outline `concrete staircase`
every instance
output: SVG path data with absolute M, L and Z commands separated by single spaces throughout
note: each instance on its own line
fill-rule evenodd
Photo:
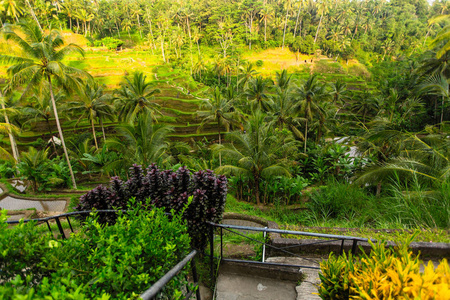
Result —
M 261 265 L 247 264 L 249 263 L 222 262 L 219 271 L 214 299 L 219 300 L 251 300 L 255 299 L 260 300 L 310 300 L 321 299 L 318 295 L 312 293 L 317 293 L 318 275 L 318 270 L 287 266 Z M 276 257 L 267 259 L 267 262 L 280 264 L 312 266 L 313 262 L 297 258 Z

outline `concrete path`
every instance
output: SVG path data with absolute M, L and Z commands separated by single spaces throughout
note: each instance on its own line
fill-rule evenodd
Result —
M 45 199 L 28 199 L 24 197 L 16 196 L 14 194 L 10 194 L 6 191 L 0 188 L 0 209 L 13 210 L 24 210 L 33 208 L 37 211 L 60 212 L 64 212 L 68 203 L 68 200 L 58 199 L 51 200 Z M 19 180 L 15 180 L 10 182 L 13 187 L 22 192 L 26 189 L 26 185 L 23 181 Z M 20 217 L 16 216 L 9 219 L 11 220 L 15 220 Z
M 305 277 L 304 278 L 300 285 L 296 286 L 296 300 L 315 300 L 321 298 L 317 295 L 318 291 L 318 287 L 320 284 L 319 273 L 319 269 L 301 268 L 301 271 Z M 272 257 L 265 260 L 268 262 L 284 264 L 297 265 L 313 267 L 318 267 L 322 258 L 307 258 L 285 257 Z
M 21 210 L 25 209 L 34 208 L 38 211 L 54 211 L 61 212 L 65 211 L 67 201 L 63 200 L 29 200 L 16 198 L 13 196 L 7 196 L 0 201 L 0 208 L 10 210 Z
M 296 283 L 293 282 L 261 277 L 247 276 L 244 274 L 222 273 L 218 277 L 215 300 L 274 300 L 278 299 L 282 300 L 295 300 L 297 296 L 296 289 Z

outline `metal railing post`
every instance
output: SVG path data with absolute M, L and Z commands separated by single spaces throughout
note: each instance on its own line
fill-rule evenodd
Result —
M 201 300 L 201 296 L 200 291 L 198 284 L 198 282 L 199 282 L 196 268 L 195 257 L 194 257 L 191 262 L 191 266 L 193 278 L 194 284 L 198 285 L 197 286 L 196 292 L 196 296 L 197 300 Z
M 58 228 L 63 239 L 66 239 L 66 237 L 64 233 L 64 231 L 62 227 L 61 223 L 58 216 L 57 218 L 56 216 L 55 220 L 57 224 Z
M 210 225 L 210 277 L 212 281 L 213 283 L 214 281 L 214 226 Z
M 353 240 L 352 249 L 351 251 L 353 255 L 355 255 L 357 250 L 357 244 L 358 240 Z
M 221 236 L 220 243 L 220 260 L 223 256 L 223 230 L 224 229 L 220 228 L 220 238 Z
M 266 236 L 267 232 L 265 230 L 263 233 L 263 240 L 264 244 L 263 245 L 262 258 L 262 262 L 265 262 L 265 258 L 266 242 Z M 267 227 L 263 227 L 266 229 L 267 229 Z

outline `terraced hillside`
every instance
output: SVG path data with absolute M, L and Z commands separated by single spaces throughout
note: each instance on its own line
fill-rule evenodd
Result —
M 159 56 L 152 55 L 150 51 L 136 50 L 127 50 L 119 52 L 87 48 L 85 58 L 72 56 L 68 58 L 66 62 L 70 66 L 86 70 L 99 82 L 105 84 L 107 93 L 112 93 L 114 89 L 118 88 L 124 77 L 130 75 L 134 72 L 140 71 L 147 75 L 147 80 L 154 82 L 154 87 L 160 89 L 161 93 L 155 95 L 155 102 L 160 105 L 163 116 L 159 117 L 160 122 L 173 126 L 175 131 L 171 136 L 172 140 L 188 141 L 206 138 L 211 139 L 218 139 L 217 123 L 206 125 L 200 132 L 198 129 L 201 122 L 195 112 L 199 110 L 203 99 L 207 97 L 209 88 L 194 81 L 188 73 L 162 64 Z M 274 77 L 276 71 L 287 68 L 289 72 L 294 74 L 294 78 L 300 80 L 308 78 L 312 73 L 318 73 L 321 80 L 328 82 L 345 81 L 349 90 L 353 90 L 355 94 L 367 89 L 373 89 L 370 85 L 370 75 L 364 66 L 355 61 L 351 61 L 347 64 L 338 63 L 331 59 L 324 57 L 303 56 L 297 60 L 293 54 L 286 49 L 280 49 L 267 50 L 247 55 L 247 60 L 251 62 L 262 60 L 263 64 L 255 69 L 265 77 Z M 20 147 L 44 145 L 51 135 L 56 133 L 56 126 L 52 118 L 48 124 L 40 120 L 30 120 L 23 131 L 19 136 L 18 143 Z M 90 124 L 85 120 L 78 122 L 63 117 L 63 126 L 66 133 L 78 133 L 90 131 Z M 106 132 L 112 133 L 117 123 L 105 123 Z M 0 67 L 0 78 L 6 79 L 6 67 Z M 8 144 L 9 140 L 5 135 L 2 139 L 3 144 Z M 97 130 L 100 137 L 100 126 Z M 49 132 L 50 127 L 53 131 Z
M 171 136 L 172 140 L 190 141 L 204 138 L 217 139 L 217 124 L 209 124 L 204 126 L 199 133 L 198 129 L 201 122 L 197 117 L 196 113 L 209 88 L 197 83 L 188 75 L 184 74 L 180 71 L 161 65 L 158 58 L 145 51 L 124 51 L 120 52 L 102 51 L 86 51 L 86 58 L 72 57 L 65 63 L 71 66 L 86 70 L 99 82 L 105 84 L 107 93 L 112 93 L 114 89 L 118 88 L 124 77 L 130 75 L 134 72 L 141 71 L 147 75 L 147 80 L 152 81 L 155 88 L 161 89 L 161 93 L 155 95 L 155 102 L 160 105 L 163 116 L 158 117 L 160 122 L 173 126 L 175 131 Z M 48 124 L 41 120 L 29 120 L 18 138 L 18 146 L 24 149 L 29 146 L 42 146 L 56 131 L 55 119 L 50 119 Z M 90 125 L 86 119 L 77 123 L 77 120 L 70 120 L 62 114 L 64 132 L 77 134 L 90 131 Z M 112 133 L 117 122 L 110 122 L 105 124 L 106 132 Z M 1 67 L 0 72 L 0 78 L 6 79 L 6 67 Z M 4 145 L 9 145 L 9 139 L 5 136 L 1 139 Z M 97 135 L 101 136 L 100 127 L 97 127 Z M 52 128 L 51 134 L 48 128 Z

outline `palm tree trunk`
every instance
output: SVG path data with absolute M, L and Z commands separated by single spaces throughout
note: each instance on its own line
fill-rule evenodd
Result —
M 218 121 L 218 125 L 219 141 L 219 145 L 221 145 L 221 136 L 220 125 L 221 127 L 220 118 Z M 219 165 L 222 166 L 221 152 L 219 152 Z
M 308 129 L 308 120 L 306 119 L 305 135 L 304 146 L 304 153 L 306 154 L 307 137 Z
M 93 136 L 95 144 L 96 149 L 98 150 L 98 145 L 95 131 L 95 127 L 94 124 L 93 119 L 91 119 L 91 123 Z
M 300 3 L 298 12 L 297 14 L 295 27 L 294 32 L 294 36 L 293 36 L 295 40 L 295 38 L 297 30 L 299 17 L 301 9 L 301 5 Z
M 443 123 L 444 107 L 444 96 L 442 96 L 441 111 L 441 116 L 440 121 L 441 125 Z
M 100 125 L 102 129 L 103 137 L 104 141 L 106 141 L 106 137 L 105 130 L 103 124 L 101 116 L 99 119 Z
M 255 188 L 255 196 L 258 207 L 260 204 L 260 190 L 259 183 L 260 179 L 259 181 L 259 176 L 255 175 L 257 176 L 253 176 L 255 177 L 254 183 L 255 185 L 254 190 Z
M 316 33 L 314 41 L 314 45 L 316 42 L 317 38 L 321 23 L 323 15 L 323 13 L 320 18 Z
M 75 179 L 74 175 L 70 161 L 66 146 L 64 140 L 62 129 L 60 124 L 54 96 L 52 87 L 52 83 L 50 75 L 46 75 L 49 83 L 49 89 L 53 108 L 54 112 L 55 119 L 58 130 L 63 148 L 68 165 L 72 181 L 73 187 L 76 191 L 77 188 Z
M 49 119 L 46 119 L 47 126 L 50 134 L 52 143 L 54 150 L 54 155 L 57 156 L 57 151 L 55 143 L 53 136 L 53 135 L 50 124 Z
M 287 21 L 288 17 L 289 8 L 287 8 L 285 20 L 285 24 L 283 34 L 282 49 L 284 49 L 285 41 L 285 37 L 287 25 Z
M 164 54 L 164 34 L 161 34 L 161 48 L 163 60 L 166 64 L 165 52 Z
M 11 148 L 13 156 L 16 162 L 19 162 L 19 155 L 17 150 L 17 146 L 15 140 L 15 139 L 10 129 L 8 129 L 8 133 L 11 145 Z M 4 111 L 4 115 L 5 121 L 9 126 L 10 124 L 9 119 L 7 115 L 6 111 Z M 1 104 L 2 109 L 5 110 L 6 108 L 3 102 Z M 1 97 L 1 92 L 0 95 Z
M 30 3 L 29 0 L 27 0 L 25 1 L 29 8 L 32 16 L 35 21 L 42 32 L 42 28 L 38 20 Z

